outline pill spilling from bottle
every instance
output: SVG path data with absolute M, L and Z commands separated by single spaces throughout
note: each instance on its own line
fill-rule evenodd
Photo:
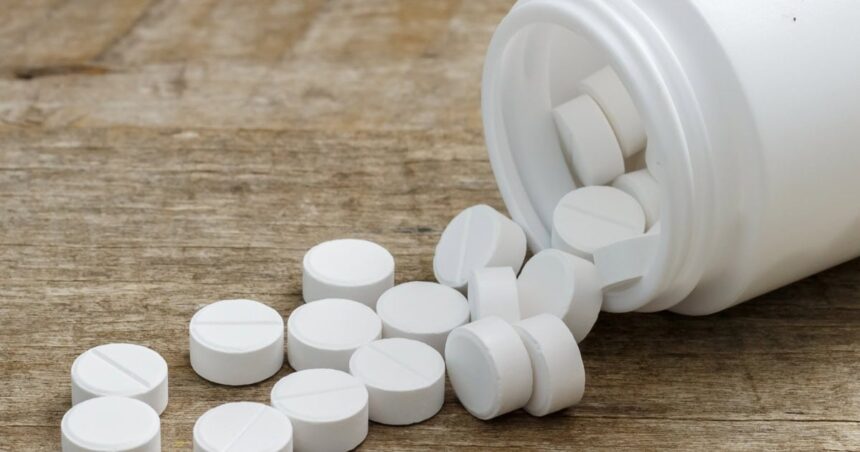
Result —
M 202 414 L 194 428 L 195 451 L 220 450 L 241 445 L 242 450 L 349 450 L 364 442 L 370 421 L 391 425 L 408 425 L 431 419 L 443 406 L 446 374 L 461 405 L 478 419 L 489 420 L 518 409 L 540 417 L 576 405 L 585 393 L 585 371 L 578 345 L 587 337 L 604 305 L 604 294 L 625 287 L 644 275 L 660 235 L 657 184 L 646 168 L 625 172 L 625 162 L 643 151 L 646 141 L 631 102 L 613 71 L 606 67 L 583 82 L 583 94 L 556 109 L 554 118 L 564 151 L 583 186 L 561 198 L 553 215 L 552 246 L 526 261 L 526 235 L 518 224 L 488 205 L 473 206 L 455 215 L 441 234 L 432 263 L 436 281 L 412 281 L 394 285 L 395 262 L 391 253 L 379 244 L 359 239 L 338 239 L 316 245 L 307 252 L 302 262 L 304 305 L 293 310 L 286 322 L 274 308 L 253 300 L 221 300 L 203 307 L 189 320 L 189 355 L 192 369 L 204 380 L 228 386 L 258 384 L 276 374 L 283 365 L 284 347 L 292 372 L 272 386 L 270 406 L 253 401 L 220 405 Z M 134 450 L 142 445 L 158 451 L 158 416 L 167 407 L 167 366 L 157 351 L 131 344 L 107 344 L 87 351 L 76 360 L 72 370 L 74 404 L 62 423 L 64 450 L 99 450 L 87 445 L 109 444 L 112 450 Z M 117 442 L 115 431 L 134 431 L 134 443 Z M 79 433 L 81 422 L 98 426 Z
M 856 202 L 840 195 L 857 192 L 857 104 L 845 74 L 857 74 L 860 60 L 841 46 L 821 46 L 814 27 L 768 19 L 774 5 L 744 10 L 750 20 L 737 21 L 734 2 L 630 2 L 540 2 L 519 2 L 495 33 L 485 65 L 482 105 L 489 154 L 511 218 L 483 203 L 457 213 L 441 234 L 431 263 L 435 281 L 395 282 L 395 258 L 382 244 L 350 238 L 322 242 L 308 251 L 302 262 L 304 303 L 285 319 L 276 309 L 254 300 L 222 300 L 203 307 L 189 318 L 188 354 L 191 367 L 203 381 L 226 386 L 271 385 L 270 400 L 215 405 L 200 414 L 191 437 L 195 451 L 350 450 L 366 440 L 370 421 L 387 425 L 409 425 L 429 420 L 443 408 L 446 376 L 463 410 L 488 421 L 519 409 L 538 417 L 576 406 L 587 393 L 585 368 L 580 351 L 601 312 L 657 311 L 671 308 L 686 314 L 710 314 L 859 255 Z M 168 409 L 168 364 L 155 350 L 135 344 L 104 344 L 81 353 L 71 368 L 72 406 L 61 421 L 63 451 L 160 451 L 160 415 Z M 852 15 L 838 14 L 841 2 L 815 7 L 828 17 L 830 42 L 856 42 Z M 769 36 L 768 46 L 736 37 L 751 35 L 749 26 Z M 267 381 L 282 370 L 285 353 L 292 372 L 276 382 Z M 824 121 L 831 125 L 810 135 L 807 125 Z M 838 70 L 816 71 L 826 59 Z M 775 81 L 773 73 L 790 73 L 792 77 Z M 791 58 L 772 58 L 790 50 Z

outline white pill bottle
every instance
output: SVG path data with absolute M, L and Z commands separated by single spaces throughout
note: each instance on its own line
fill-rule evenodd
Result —
M 501 22 L 490 45 L 483 75 L 482 102 L 486 139 L 495 176 L 510 214 L 525 230 L 534 252 L 549 246 L 553 208 L 561 197 L 576 187 L 553 124 L 551 109 L 579 95 L 578 81 L 608 65 L 612 67 L 625 85 L 645 124 L 650 169 L 661 186 L 661 244 L 644 277 L 628 288 L 607 294 L 615 311 L 672 311 L 693 315 L 713 313 L 860 255 L 860 0 L 521 0 Z

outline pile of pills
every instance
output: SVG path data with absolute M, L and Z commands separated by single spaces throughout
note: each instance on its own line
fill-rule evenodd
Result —
M 571 164 L 575 181 L 581 186 L 563 197 L 554 209 L 551 240 L 553 248 L 578 256 L 595 264 L 604 292 L 627 288 L 642 277 L 656 254 L 660 238 L 660 192 L 658 180 L 660 170 L 659 153 L 649 149 L 644 125 L 628 92 L 616 73 L 608 66 L 579 82 L 579 96 L 554 109 L 553 116 L 567 161 Z M 631 311 L 642 306 L 624 306 L 609 302 L 602 306 L 603 310 L 614 312 Z
M 516 223 L 487 205 L 472 206 L 454 217 L 441 235 L 432 264 L 437 282 L 413 281 L 395 285 L 395 260 L 386 248 L 365 240 L 345 239 L 321 243 L 307 252 L 303 261 L 303 305 L 293 310 L 286 323 L 275 309 L 253 300 L 223 300 L 197 310 L 189 322 L 189 355 L 192 368 L 203 379 L 222 385 L 251 385 L 267 380 L 282 368 L 285 352 L 293 372 L 273 384 L 268 404 L 250 401 L 215 406 L 200 416 L 193 429 L 194 451 L 346 451 L 361 445 L 368 433 L 369 421 L 390 425 L 408 425 L 431 419 L 443 407 L 446 375 L 464 409 L 484 421 L 520 409 L 539 417 L 576 405 L 584 395 L 585 372 L 578 345 L 588 334 L 604 304 L 604 293 L 625 287 L 645 273 L 659 237 L 659 195 L 656 181 L 645 168 L 625 173 L 625 164 L 646 148 L 645 132 L 633 104 L 614 72 L 607 67 L 582 82 L 581 96 L 555 109 L 555 122 L 578 181 L 585 185 L 562 198 L 553 214 L 552 249 L 541 251 L 526 262 L 526 236 Z M 106 344 L 84 352 L 72 363 L 72 407 L 61 420 L 63 451 L 160 451 L 160 416 L 168 402 L 167 364 L 157 352 L 137 344 Z

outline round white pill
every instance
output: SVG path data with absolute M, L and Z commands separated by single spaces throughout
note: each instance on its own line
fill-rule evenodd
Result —
M 439 353 L 443 353 L 448 334 L 455 328 L 468 322 L 470 314 L 467 300 L 460 292 L 444 285 L 428 282 L 409 282 L 392 287 L 380 297 L 377 307 L 377 312 L 383 323 L 383 338 L 398 337 L 412 339 L 425 343 L 436 349 Z
M 455 329 L 449 336 L 445 351 L 445 359 L 449 377 L 453 388 L 462 405 L 474 416 L 483 420 L 488 420 L 523 407 L 531 398 L 533 379 L 530 358 L 524 344 L 515 329 L 508 323 L 498 317 L 488 317 Z
M 400 338 L 390 338 L 373 342 L 358 349 L 350 358 L 350 373 L 364 383 L 369 393 L 369 419 L 375 422 L 391 425 L 408 425 L 424 421 L 435 415 L 442 407 L 444 401 L 445 383 L 445 366 L 443 358 L 435 349 L 421 342 Z
M 370 241 L 353 239 L 341 239 L 320 243 L 309 250 L 305 255 L 303 261 L 303 299 L 308 302 L 331 298 L 342 298 L 358 301 L 374 309 L 378 298 L 383 292 L 394 285 L 395 262 L 393 256 L 383 247 Z
M 147 404 L 139 400 L 125 397 L 108 396 L 90 399 L 75 405 L 64 415 L 61 422 L 62 442 L 62 452 L 102 452 L 107 451 L 160 452 L 161 446 L 160 419 L 155 410 Z
M 278 410 L 267 405 L 250 402 L 227 403 L 211 409 L 199 417 L 193 428 L 194 452 L 225 452 L 229 451 L 256 452 L 293 452 L 292 426 L 288 417 Z
M 349 371 L 349 358 L 355 350 L 364 345 L 380 338 L 382 333 L 382 324 L 379 317 L 374 311 L 364 304 L 344 299 L 325 299 L 303 305 L 295 309 L 288 319 L 287 334 L 287 353 L 290 366 L 296 370 L 316 368 L 328 368 Z
M 469 278 L 474 270 L 486 267 L 511 267 L 517 274 L 522 266 L 526 251 L 526 238 L 522 229 L 513 221 L 487 205 L 477 205 L 464 210 L 453 219 L 444 230 L 435 250 L 433 265 L 436 279 L 442 284 L 463 291 L 466 286 Z
M 576 340 L 562 321 L 556 317 L 548 314 L 542 314 L 519 322 L 514 325 L 522 340 L 530 356 L 533 370 L 533 389 L 531 397 L 524 408 L 529 413 L 535 416 L 543 416 L 577 404 L 583 396 L 585 385 L 585 370 Z
M 168 403 L 168 373 L 167 364 L 160 354 L 146 347 L 133 344 L 115 343 L 97 346 L 88 350 L 77 357 L 71 367 L 72 404 L 76 404 L 96 397 L 113 395 L 134 398 L 145 402 L 161 415 Z
M 518 280 L 520 299 L 520 306 L 522 317 L 527 318 L 542 314 L 550 314 L 560 318 L 567 325 L 577 342 L 581 342 L 591 330 L 599 314 L 603 302 L 602 283 L 595 266 L 589 261 L 556 249 L 547 249 L 532 257 L 525 266 Z
M 510 267 L 492 267 L 475 270 L 468 284 L 468 300 L 472 321 L 491 316 L 497 316 L 509 322 L 515 322 L 520 320 L 520 315 L 517 282 L 516 276 Z
M 596 102 L 589 95 L 582 95 L 556 108 L 553 114 L 558 131 L 576 177 L 586 186 L 607 184 L 624 172 L 624 158 L 615 135 L 606 117 Z
M 641 170 L 632 172 L 621 175 L 613 181 L 612 186 L 619 189 L 632 196 L 640 205 L 645 213 L 646 223 L 646 228 L 649 228 L 659 221 L 660 215 L 660 188 L 658 183 L 646 168 Z
M 283 319 L 277 311 L 259 302 L 251 300 L 223 300 L 206 306 L 195 313 L 190 322 L 190 358 L 192 367 L 198 375 L 207 380 L 224 385 L 244 385 L 256 383 L 272 376 L 282 367 L 284 354 L 284 326 Z
M 553 247 L 576 255 L 591 261 L 594 250 L 618 241 L 637 236 L 645 231 L 645 215 L 642 208 L 633 197 L 616 188 L 600 186 L 578 188 L 563 197 L 558 204 L 554 212 L 551 242 Z
M 655 231 L 632 238 L 617 242 L 595 251 L 594 256 L 594 261 L 603 282 L 604 290 L 608 292 L 622 289 L 642 278 L 658 252 L 660 241 L 659 227 Z M 606 312 L 629 312 L 641 308 L 648 301 L 635 304 L 622 303 L 621 299 L 607 295 L 602 308 Z
M 647 139 L 644 124 L 627 90 L 613 69 L 607 66 L 585 79 L 580 84 L 581 91 L 589 95 L 598 103 L 611 125 L 624 156 L 629 157 L 645 149 Z
M 330 452 L 347 451 L 355 448 L 363 442 L 368 432 L 368 393 L 363 383 L 356 378 L 344 372 L 331 369 L 311 369 L 293 373 L 281 379 L 274 387 L 271 393 L 271 402 L 274 407 L 286 415 L 292 423 L 295 449 L 302 451 L 323 451 Z

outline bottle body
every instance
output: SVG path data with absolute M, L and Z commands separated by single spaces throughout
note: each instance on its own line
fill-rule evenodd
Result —
M 578 95 L 577 82 L 607 64 L 613 67 L 626 86 L 646 125 L 649 152 L 656 155 L 653 171 L 661 186 L 662 233 L 660 251 L 642 281 L 614 296 L 625 300 L 624 306 L 645 311 L 668 309 L 687 314 L 709 314 L 860 255 L 860 203 L 853 198 L 860 194 L 860 149 L 860 54 L 850 47 L 860 40 L 860 3 L 835 1 L 810 4 L 801 0 L 722 1 L 692 0 L 522 0 L 502 22 L 490 46 L 484 72 L 483 109 L 488 148 L 496 177 L 510 213 L 526 229 L 532 249 L 547 248 L 553 208 L 558 199 L 576 186 L 560 150 L 550 115 L 552 108 Z

